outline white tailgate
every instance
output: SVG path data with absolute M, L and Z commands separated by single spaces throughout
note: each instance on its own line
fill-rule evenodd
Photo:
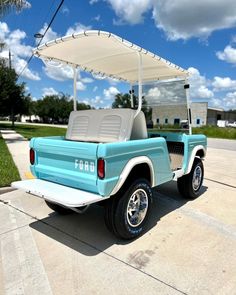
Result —
M 104 200 L 109 197 L 103 197 L 97 194 L 91 193 L 77 189 L 72 188 L 54 183 L 43 180 L 37 179 L 32 179 L 30 180 L 18 181 L 11 184 L 12 187 L 16 188 L 21 189 L 28 193 L 45 199 L 52 202 L 60 204 L 67 207 L 78 207 L 90 204 Z

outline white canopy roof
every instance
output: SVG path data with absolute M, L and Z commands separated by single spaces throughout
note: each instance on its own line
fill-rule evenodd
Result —
M 82 70 L 96 74 L 126 81 L 132 83 L 138 82 L 139 78 L 139 61 L 138 54 L 140 54 L 142 58 L 142 78 L 143 82 L 175 78 L 185 78 L 188 74 L 188 72 L 180 67 L 142 48 L 108 32 L 91 30 L 67 36 L 45 43 L 34 50 L 34 54 L 46 61 L 56 61 L 78 67 Z

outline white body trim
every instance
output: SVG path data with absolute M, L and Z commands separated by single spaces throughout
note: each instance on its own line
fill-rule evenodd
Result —
M 147 156 L 139 156 L 141 157 L 136 157 L 130 160 L 126 165 L 121 173 L 118 181 L 116 185 L 112 191 L 111 194 L 112 195 L 116 194 L 122 186 L 126 180 L 129 175 L 131 171 L 136 165 L 141 164 L 148 164 L 151 174 L 151 187 L 154 187 L 155 185 L 154 170 L 152 162 Z
M 203 145 L 197 145 L 197 147 L 196 145 L 192 151 L 191 156 L 192 157 L 190 157 L 187 170 L 185 174 L 191 173 L 190 172 L 192 168 L 193 163 L 196 156 L 196 154 L 199 150 L 203 150 L 204 154 L 203 158 L 205 157 L 206 153 L 206 151 Z
M 184 170 L 183 169 L 179 169 L 179 170 L 174 171 L 174 176 L 173 180 L 177 180 L 179 178 L 184 175 Z
M 39 197 L 54 203 L 59 204 L 66 207 L 79 207 L 102 201 L 110 197 L 108 196 L 104 197 L 100 195 L 93 193 L 88 192 L 58 184 L 43 180 L 39 179 L 33 179 L 29 180 L 26 180 L 14 182 L 11 185 L 12 187 L 20 189 L 28 193 Z

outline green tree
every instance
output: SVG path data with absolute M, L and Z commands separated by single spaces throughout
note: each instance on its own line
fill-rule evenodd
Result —
M 73 109 L 73 102 L 69 97 L 62 93 L 55 95 L 45 96 L 44 98 L 39 100 L 35 102 L 35 115 L 37 115 L 44 121 L 42 122 L 62 123 L 66 123 L 68 120 L 70 113 Z M 92 108 L 90 106 L 83 103 L 77 103 L 77 110 L 84 110 Z
M 20 115 L 24 114 L 28 114 L 28 110 L 30 102 L 30 96 L 25 94 L 25 84 L 23 83 L 17 84 L 17 75 L 14 69 L 10 69 L 6 64 L 4 60 L 0 59 L 0 115 L 5 116 L 10 116 L 12 121 L 12 126 L 14 126 L 15 115 L 20 114 Z
M 130 94 L 126 93 L 125 94 L 119 93 L 115 96 L 115 99 L 113 103 L 112 104 L 112 108 L 131 108 L 131 101 Z M 147 120 L 150 120 L 151 116 L 151 109 L 147 107 L 147 102 L 143 96 L 142 98 L 142 110 L 144 113 Z M 133 95 L 134 104 L 134 108 L 137 108 L 138 106 L 138 100 L 137 96 Z
M 0 15 L 1 17 L 5 15 L 7 13 L 14 9 L 15 10 L 18 12 L 25 8 L 29 8 L 30 7 L 30 3 L 28 1 L 24 0 L 0 0 Z

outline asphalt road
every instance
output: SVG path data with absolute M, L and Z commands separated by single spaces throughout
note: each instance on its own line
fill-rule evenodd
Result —
M 208 139 L 208 147 L 218 149 L 222 149 L 227 150 L 236 151 L 236 140 L 217 139 L 209 138 Z
M 85 214 L 81 215 L 75 213 L 65 216 L 61 216 L 51 211 L 41 199 L 16 191 L 0 195 L 0 294 L 14 295 L 19 294 L 103 294 L 146 294 L 217 294 L 222 295 L 235 294 L 236 279 L 236 258 L 234 254 L 236 247 L 236 164 L 236 151 L 210 148 L 205 161 L 205 179 L 201 196 L 193 201 L 183 200 L 178 193 L 175 182 L 163 185 L 155 190 L 153 209 L 147 232 L 137 240 L 128 243 L 119 240 L 109 233 L 104 224 L 103 217 L 103 208 L 98 206 L 91 206 Z

